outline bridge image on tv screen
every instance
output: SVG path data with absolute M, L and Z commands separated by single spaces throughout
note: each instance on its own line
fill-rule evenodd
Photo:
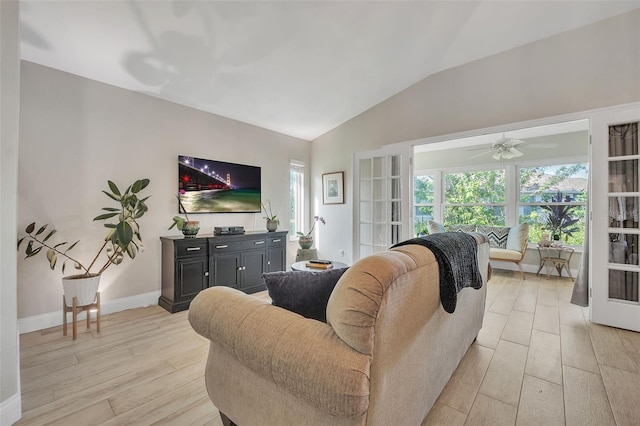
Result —
M 261 171 L 260 167 L 210 160 L 179 155 L 178 160 L 178 189 L 181 196 L 181 201 L 187 213 L 255 212 L 261 212 Z

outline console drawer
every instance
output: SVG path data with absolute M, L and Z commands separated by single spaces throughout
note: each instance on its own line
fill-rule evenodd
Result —
M 182 242 L 181 240 L 180 244 L 176 244 L 175 248 L 176 252 L 176 257 L 179 257 L 206 256 L 208 255 L 207 250 L 207 244 L 206 240 L 202 241 L 193 241 L 192 243 Z

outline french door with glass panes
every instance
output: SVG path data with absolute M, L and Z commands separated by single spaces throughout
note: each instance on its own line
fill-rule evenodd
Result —
M 412 173 L 410 169 L 411 147 L 407 147 L 402 149 L 373 151 L 357 153 L 354 158 L 354 221 L 356 225 L 353 252 L 355 261 L 370 254 L 385 250 L 396 243 L 410 238 L 412 234 L 411 217 L 410 213 L 411 205 L 410 190 Z
M 639 215 L 640 201 L 640 151 L 639 147 L 640 105 L 596 114 L 592 120 L 592 186 L 593 196 L 592 221 L 591 292 L 590 315 L 593 322 L 631 330 L 640 331 L 640 219 Z

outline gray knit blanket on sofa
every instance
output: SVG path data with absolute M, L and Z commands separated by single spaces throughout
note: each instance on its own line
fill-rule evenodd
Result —
M 477 254 L 477 246 L 481 241 L 480 235 L 473 235 L 461 232 L 445 232 L 432 234 L 422 237 L 414 238 L 395 244 L 392 248 L 410 244 L 416 244 L 424 246 L 432 251 L 439 265 L 439 282 L 441 303 L 446 312 L 454 313 L 457 302 L 457 294 L 462 288 L 469 287 L 480 289 L 484 283 L 478 267 Z

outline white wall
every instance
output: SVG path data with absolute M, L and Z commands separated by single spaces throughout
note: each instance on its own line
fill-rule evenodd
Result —
M 335 258 L 335 252 L 347 244 L 346 263 L 352 262 L 352 246 L 345 236 L 353 234 L 352 156 L 355 152 L 376 149 L 383 145 L 466 131 L 639 101 L 640 94 L 640 9 L 623 15 L 514 49 L 430 76 L 313 141 L 312 147 L 313 195 L 316 199 L 321 196 L 320 174 L 344 169 L 347 186 L 345 205 L 322 206 L 318 209 L 327 219 L 327 225 L 320 229 L 318 249 L 321 257 Z
M 310 142 L 305 141 L 151 97 L 23 61 L 22 67 L 21 116 L 18 211 L 20 235 L 30 222 L 47 223 L 58 230 L 58 236 L 64 241 L 82 240 L 73 251 L 79 258 L 90 260 L 101 243 L 105 233 L 102 222 L 91 222 L 102 207 L 113 205 L 102 192 L 109 178 L 123 187 L 140 178 L 150 178 L 151 182 L 147 190 L 149 211 L 140 221 L 145 251 L 132 261 L 126 257 L 122 265 L 112 267 L 101 277 L 101 304 L 160 291 L 161 255 L 160 236 L 180 233 L 175 229 L 167 230 L 177 212 L 177 158 L 179 154 L 258 166 L 262 168 L 263 199 L 270 198 L 274 212 L 282 221 L 281 229 L 287 229 L 289 198 L 289 159 L 294 158 L 309 163 Z M 22 319 L 52 313 L 59 317 L 62 294 L 60 269 L 51 272 L 44 257 L 18 261 L 18 318 Z M 201 222 L 201 234 L 211 234 L 214 226 L 243 225 L 247 231 L 266 229 L 262 213 L 250 214 L 202 214 L 189 217 Z M 288 248 L 289 264 L 295 255 L 296 244 L 291 242 Z
M 0 8 L 0 197 L 2 201 L 0 207 L 0 298 L 0 425 L 10 425 L 21 417 L 21 403 L 19 373 L 19 358 L 16 293 L 16 253 L 15 249 L 16 233 L 16 195 L 18 167 L 20 61 L 19 40 L 19 14 L 17 1 L 0 1 Z

